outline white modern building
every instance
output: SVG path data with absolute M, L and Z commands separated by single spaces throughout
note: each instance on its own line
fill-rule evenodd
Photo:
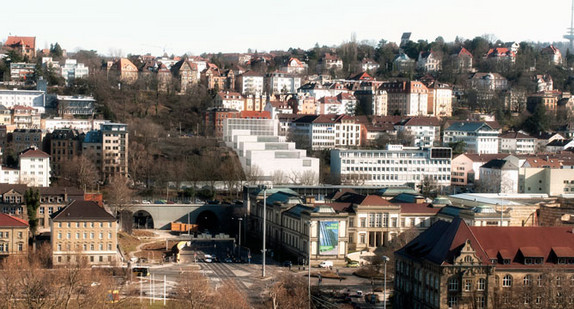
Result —
M 282 72 L 275 72 L 266 74 L 265 82 L 265 86 L 267 93 L 271 95 L 275 94 L 290 93 L 292 94 L 297 92 L 297 91 L 301 86 L 301 78 Z
M 240 93 L 228 91 L 221 91 L 216 95 L 215 99 L 215 103 L 216 107 L 220 107 L 237 110 L 238 111 L 245 111 L 245 101 L 243 97 Z
M 519 177 L 519 168 L 509 160 L 494 159 L 480 167 L 480 180 L 479 191 L 487 193 L 494 193 L 513 194 L 518 193 Z
M 89 68 L 82 63 L 78 63 L 76 59 L 66 59 L 64 64 L 61 67 L 61 74 L 68 84 L 72 83 L 75 79 L 88 77 L 89 73 Z
M 482 154 L 485 153 L 490 154 L 499 153 L 499 134 L 498 130 L 492 128 L 491 126 L 484 122 L 453 122 L 444 132 L 443 140 L 445 145 L 448 145 L 449 143 L 464 142 L 466 152 Z
M 97 119 L 64 119 L 60 117 L 57 117 L 49 119 L 41 119 L 41 129 L 46 131 L 47 133 L 51 133 L 57 129 L 63 129 L 67 128 L 76 130 L 81 133 L 86 133 L 93 130 L 100 130 L 100 125 L 104 123 L 111 122 L 109 120 Z
M 14 89 L 12 90 L 0 90 L 0 105 L 2 105 L 9 109 L 12 109 L 16 106 L 34 107 L 41 114 L 45 113 L 46 96 L 44 91 L 30 90 L 20 90 Z
M 236 89 L 242 93 L 240 94 L 247 95 L 259 95 L 263 94 L 264 90 L 264 76 L 252 71 L 247 71 L 237 77 L 236 82 Z
M 76 116 L 74 115 L 87 116 L 92 116 L 95 112 L 95 105 L 96 101 L 93 97 L 89 96 L 63 96 L 57 95 L 58 107 L 58 114 L 61 116 L 69 115 Z
M 224 123 L 224 139 L 227 145 L 233 148 L 238 155 L 244 172 L 259 182 L 278 184 L 294 184 L 317 185 L 319 181 L 319 158 L 307 157 L 305 150 L 295 149 L 295 143 L 285 142 L 285 137 L 278 136 L 278 121 L 274 119 L 241 119 L 227 118 Z
M 420 186 L 425 180 L 430 184 L 437 187 L 450 185 L 452 152 L 451 148 L 442 147 L 429 148 L 407 147 L 400 145 L 388 145 L 386 150 L 341 150 L 337 149 L 331 150 L 331 174 L 340 179 L 342 184 L 376 185 L 387 186 L 396 186 L 411 185 Z
M 408 136 L 412 137 L 413 141 L 413 146 L 420 147 L 429 147 L 440 141 L 440 122 L 438 118 L 434 117 L 410 117 L 402 120 L 395 125 L 396 132 L 404 132 Z

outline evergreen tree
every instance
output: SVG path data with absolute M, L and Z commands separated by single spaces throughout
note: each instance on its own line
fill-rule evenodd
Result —
M 40 205 L 40 196 L 38 190 L 34 190 L 30 188 L 26 191 L 24 195 L 27 211 L 28 220 L 31 233 L 33 236 L 36 232 L 38 227 L 37 211 Z

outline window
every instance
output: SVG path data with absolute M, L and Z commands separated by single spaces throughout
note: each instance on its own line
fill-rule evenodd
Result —
M 543 281 L 543 275 L 539 275 L 537 279 L 537 285 L 538 287 L 542 287 Z
M 24 244 L 20 243 L 18 245 L 18 251 L 23 251 L 23 245 Z
M 512 285 L 512 276 L 508 274 L 503 277 L 502 286 L 505 287 L 511 287 Z
M 481 309 L 484 308 L 485 308 L 485 297 L 483 296 L 477 296 L 476 298 L 477 304 L 477 308 Z
M 465 280 L 464 285 L 464 291 L 470 291 L 472 287 L 472 285 L 471 280 L 467 280 L 469 279 Z
M 561 287 L 562 285 L 562 275 L 561 277 L 560 275 L 556 277 L 556 285 L 557 287 Z
M 482 291 L 484 291 L 486 286 L 486 279 L 482 278 L 481 277 L 478 281 L 477 288 L 477 290 Z
M 448 300 L 448 304 L 449 308 L 452 308 L 458 305 L 458 300 L 457 296 L 449 296 Z
M 532 276 L 530 275 L 526 275 L 523 280 L 524 287 L 525 286 L 530 286 L 532 282 Z
M 458 288 L 459 283 L 457 278 L 450 278 L 448 282 L 448 290 L 451 291 L 458 291 L 459 287 Z

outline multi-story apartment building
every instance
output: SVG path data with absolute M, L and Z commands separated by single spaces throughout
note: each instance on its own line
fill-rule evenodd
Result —
M 58 115 L 62 117 L 69 116 L 90 116 L 94 115 L 95 111 L 95 104 L 96 102 L 94 98 L 89 96 L 61 96 L 57 95 L 58 105 Z
M 534 154 L 536 150 L 536 144 L 537 146 L 536 138 L 519 132 L 508 132 L 499 136 L 500 146 L 499 145 L 500 152 L 508 153 L 527 154 Z
M 64 63 L 61 67 L 61 74 L 68 84 L 68 86 L 72 84 L 74 80 L 81 78 L 86 78 L 89 74 L 89 68 L 82 63 L 78 63 L 76 59 L 66 59 Z
M 20 183 L 30 185 L 28 186 L 46 187 L 50 186 L 51 167 L 50 166 L 50 155 L 40 150 L 35 147 L 31 147 L 20 154 L 19 160 L 20 164 Z
M 435 81 L 427 85 L 428 91 L 428 96 L 427 113 L 436 117 L 444 118 L 452 116 L 452 107 L 453 91 L 451 86 L 447 84 Z
M 426 181 L 434 186 L 450 186 L 452 153 L 450 148 L 430 148 L 404 147 L 400 145 L 388 145 L 386 150 L 341 150 L 337 149 L 331 150 L 331 174 L 340 180 L 342 184 L 380 185 L 385 186 L 401 186 L 409 184 L 419 186 Z
M 16 62 L 10 63 L 10 74 L 11 80 L 23 83 L 28 80 L 34 80 L 36 64 L 34 63 Z
M 193 85 L 197 84 L 199 80 L 199 72 L 196 64 L 188 60 L 188 58 L 184 58 L 173 65 L 170 69 L 173 75 L 179 82 L 179 88 L 180 92 L 185 93 Z
M 99 119 L 64 119 L 60 117 L 56 117 L 49 119 L 42 119 L 41 124 L 41 128 L 48 133 L 50 133 L 58 129 L 72 129 L 76 130 L 80 133 L 86 133 L 93 130 L 100 130 L 103 123 L 110 122 L 109 120 Z
M 17 106 L 21 106 L 32 107 L 38 109 L 40 113 L 44 113 L 46 102 L 46 97 L 44 91 L 31 90 L 0 90 L 0 104 L 9 109 L 12 109 Z
M 354 94 L 358 101 L 358 106 L 360 109 L 362 114 L 369 115 L 382 116 L 386 116 L 388 112 L 388 95 L 386 91 L 382 90 L 358 90 Z
M 246 95 L 262 95 L 264 92 L 264 76 L 260 74 L 253 71 L 247 71 L 237 77 L 235 87 L 241 94 Z
M 456 156 L 452 161 L 452 165 L 451 186 L 465 186 L 471 184 L 480 179 L 480 167 L 489 161 L 495 159 L 502 159 L 509 156 L 506 154 L 474 154 L 467 153 Z
M 2 259 L 14 255 L 28 255 L 29 224 L 27 222 L 19 218 L 2 213 L 0 213 L 0 259 Z
M 420 81 L 399 81 L 395 82 L 384 82 L 379 89 L 387 92 L 387 108 L 388 106 L 387 115 L 398 114 L 405 116 L 412 116 L 427 115 L 428 109 L 428 88 Z
M 117 123 L 105 123 L 101 125 L 102 147 L 102 161 L 101 170 L 106 178 L 110 176 L 119 175 L 126 177 L 128 174 L 128 147 L 129 143 L 128 138 L 127 124 Z
M 411 117 L 402 120 L 395 125 L 395 129 L 399 132 L 405 133 L 407 137 L 412 137 L 413 141 L 413 146 L 420 147 L 428 147 L 436 145 L 440 142 L 440 122 L 438 118 L 434 117 Z
M 16 129 L 40 129 L 41 123 L 41 116 L 37 109 L 32 107 L 26 106 L 22 106 L 18 105 L 13 107 L 12 112 L 12 126 Z
M 31 147 L 35 147 L 42 150 L 42 142 L 44 137 L 44 133 L 39 129 L 15 129 L 12 133 L 12 145 L 14 152 L 18 153 Z
M 81 137 L 77 130 L 71 129 L 56 129 L 50 135 L 50 150 L 52 169 L 53 174 L 56 176 L 60 175 L 62 170 L 62 166 L 71 162 L 75 158 L 81 154 Z
M 275 72 L 266 74 L 265 81 L 265 90 L 269 95 L 278 94 L 285 94 L 289 93 L 292 94 L 297 93 L 297 91 L 301 86 L 301 78 L 289 74 L 284 72 Z
M 117 223 L 115 217 L 113 216 L 95 202 L 89 201 L 73 201 L 64 208 L 53 215 L 50 223 L 52 250 L 52 261 L 55 266 L 65 265 L 71 262 L 78 262 L 78 259 L 85 258 L 88 264 L 94 264 L 115 265 L 117 258 Z
M 499 134 L 498 130 L 493 129 L 490 125 L 484 122 L 455 122 L 445 129 L 443 140 L 445 145 L 451 143 L 464 142 L 466 152 L 482 154 L 485 153 L 498 153 L 499 149 Z
M 293 139 L 301 139 L 308 143 L 313 150 L 330 149 L 338 147 L 357 147 L 361 145 L 361 124 L 355 121 L 352 116 L 328 114 L 330 115 L 311 115 L 303 116 L 292 121 L 290 127 L 290 133 Z
M 519 307 L 535 307 L 544 306 L 553 307 L 573 302 L 572 289 L 570 282 L 574 271 L 574 238 L 570 227 L 528 227 L 468 226 L 466 222 L 456 216 L 452 222 L 438 221 L 412 241 L 395 253 L 394 307 L 403 308 L 505 308 L 515 304 Z
M 245 110 L 245 100 L 241 94 L 237 92 L 224 91 L 220 91 L 215 98 L 215 104 L 217 107 L 221 107 L 234 110 L 241 111 Z

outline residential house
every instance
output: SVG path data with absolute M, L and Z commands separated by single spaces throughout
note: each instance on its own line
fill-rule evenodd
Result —
M 486 61 L 493 61 L 497 63 L 502 63 L 502 62 L 511 64 L 515 64 L 514 63 L 516 59 L 516 52 L 504 47 L 495 47 L 497 48 L 493 48 L 489 49 L 489 50 L 485 56 Z
M 36 67 L 36 63 L 15 62 L 11 62 L 10 65 L 10 78 L 12 81 L 24 83 L 27 82 L 33 82 L 35 79 Z
M 342 110 L 341 114 L 352 115 L 350 116 L 355 115 L 358 102 L 357 98 L 353 95 L 348 93 L 342 92 L 337 95 L 337 100 L 341 103 L 342 109 Z
M 297 101 L 297 114 L 308 115 L 312 114 L 316 114 L 318 110 L 318 103 L 314 96 L 298 96 Z
M 445 145 L 456 143 L 463 142 L 465 147 L 466 152 L 482 154 L 485 153 L 498 153 L 499 144 L 498 139 L 499 132 L 490 125 L 485 122 L 454 122 L 444 130 L 444 135 L 443 140 Z
M 451 55 L 451 59 L 452 59 L 455 72 L 462 73 L 466 73 L 472 71 L 473 67 L 473 55 L 466 48 L 462 47 L 459 48 L 457 52 Z
M 293 58 L 290 58 L 287 64 L 282 70 L 290 74 L 305 74 L 308 68 L 308 65 L 302 61 L 296 58 L 292 57 Z
M 108 70 L 112 72 L 117 76 L 119 80 L 126 83 L 131 84 L 135 83 L 137 81 L 139 72 L 138 68 L 127 58 L 120 58 L 112 63 L 109 67 Z
M 540 51 L 542 57 L 550 64 L 557 65 L 561 65 L 562 63 L 562 56 L 560 50 L 551 44 Z
M 73 84 L 76 79 L 84 78 L 88 77 L 89 73 L 89 68 L 82 63 L 78 63 L 76 59 L 66 59 L 63 66 L 60 67 L 60 71 L 61 75 L 69 86 Z
M 384 90 L 358 90 L 360 91 L 355 91 L 354 95 L 358 102 L 358 108 L 360 108 L 362 114 L 369 115 L 382 116 L 386 116 L 388 112 L 388 93 Z
M 244 96 L 245 102 L 245 110 L 248 111 L 255 111 L 259 112 L 264 110 L 266 103 L 267 100 L 265 96 L 261 95 L 246 95 Z
M 201 83 L 205 85 L 209 89 L 214 89 L 221 90 L 225 89 L 226 79 L 221 73 L 218 67 L 213 64 L 209 63 L 205 70 L 201 71 L 200 78 Z
M 504 77 L 498 73 L 494 73 L 488 72 L 490 73 L 475 73 L 470 76 L 469 82 L 469 86 L 473 89 L 481 91 L 499 91 L 508 89 L 508 80 Z
M 36 58 L 36 37 L 14 36 L 8 36 L 6 40 L 3 45 L 3 48 L 11 49 L 17 52 L 22 56 L 25 56 L 29 58 Z
M 414 60 L 410 58 L 404 53 L 399 53 L 401 54 L 397 55 L 393 61 L 393 70 L 396 71 L 403 73 L 410 73 L 414 72 L 415 66 L 415 60 Z
M 322 59 L 323 69 L 326 70 L 332 70 L 330 69 L 338 70 L 342 70 L 343 68 L 343 61 L 336 55 L 328 53 L 326 53 L 324 57 Z
M 527 98 L 527 109 L 530 113 L 534 113 L 534 112 L 539 104 L 543 104 L 546 110 L 549 114 L 556 114 L 558 107 L 558 102 L 562 97 L 562 93 L 556 89 L 551 91 L 544 91 L 529 95 Z
M 115 265 L 117 261 L 117 225 L 116 218 L 95 202 L 91 201 L 80 201 L 76 200 L 71 202 L 64 208 L 53 214 L 50 224 L 52 251 L 52 263 L 56 266 L 61 266 L 73 262 L 79 262 L 79 259 L 85 259 L 88 264 L 95 265 Z
M 375 72 L 379 69 L 380 65 L 372 59 L 366 58 L 364 58 L 361 62 L 361 67 L 362 71 L 367 72 Z
M 417 62 L 417 69 L 424 72 L 436 72 L 441 71 L 442 67 L 442 61 L 439 56 L 436 52 L 428 51 L 427 52 L 421 51 L 419 54 Z
M 574 148 L 574 139 L 556 139 L 546 145 L 546 151 L 549 152 L 557 153 L 566 150 Z
M 198 69 L 196 64 L 188 60 L 188 58 L 184 58 L 173 65 L 170 69 L 173 75 L 179 82 L 179 88 L 181 93 L 185 93 L 194 85 L 198 83 Z

